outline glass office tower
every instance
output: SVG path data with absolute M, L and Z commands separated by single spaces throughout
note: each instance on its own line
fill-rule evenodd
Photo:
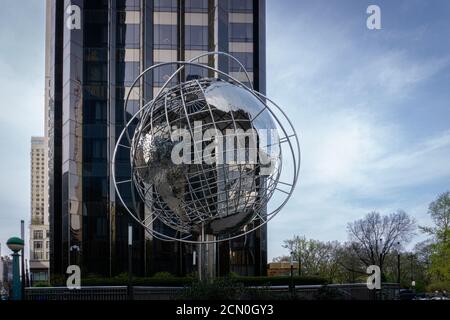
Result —
M 80 264 L 84 275 L 91 274 L 110 276 L 127 271 L 127 226 L 130 220 L 116 195 L 111 174 L 111 159 L 117 139 L 127 120 L 137 111 L 140 105 L 151 100 L 153 95 L 175 69 L 169 66 L 143 78 L 131 92 L 132 84 L 141 71 L 156 63 L 190 59 L 196 55 L 210 51 L 222 51 L 231 53 L 245 65 L 257 90 L 265 93 L 265 0 L 47 0 L 47 55 L 51 58 L 46 71 L 47 109 L 49 148 L 49 205 L 51 225 L 51 274 L 63 274 L 69 264 Z M 161 271 L 182 275 L 194 271 L 192 264 L 192 247 L 183 244 L 159 241 L 146 234 L 142 228 L 135 224 L 133 258 L 134 272 L 139 275 L 149 275 Z M 216 252 L 217 260 L 216 273 L 222 275 L 232 272 L 248 275 L 263 275 L 266 270 L 266 229 L 263 228 L 247 237 L 218 245 Z M 243 74 L 236 64 L 223 57 L 204 57 L 200 62 L 228 72 L 243 81 Z M 119 153 L 116 167 L 118 179 L 129 173 L 129 155 L 126 151 Z M 190 77 L 212 76 L 202 69 L 187 67 L 182 79 L 173 79 L 173 85 Z M 69 28 L 70 22 L 77 18 L 70 4 L 81 8 L 81 28 Z M 140 214 L 148 214 L 143 203 L 133 203 Z M 124 99 L 130 93 L 129 108 L 124 111 Z M 157 221 L 153 225 L 154 229 L 168 228 Z M 132 202 L 131 192 L 124 200 Z

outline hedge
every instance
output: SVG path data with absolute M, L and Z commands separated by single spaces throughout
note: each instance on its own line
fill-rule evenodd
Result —
M 146 277 L 148 278 L 136 277 L 133 278 L 133 285 L 138 286 L 165 286 L 169 287 L 180 286 L 190 286 L 196 279 L 189 277 L 177 277 L 173 276 L 171 277 Z M 245 286 L 267 286 L 290 285 L 292 279 L 288 276 L 260 277 L 253 276 L 249 277 L 241 276 L 233 276 L 229 278 L 237 283 L 241 283 Z M 91 277 L 82 278 L 82 286 L 123 286 L 129 284 L 126 276 L 121 275 L 121 276 L 109 278 Z M 295 276 L 293 279 L 295 285 L 322 285 L 328 283 L 325 279 L 318 277 L 303 277 Z M 64 286 L 64 283 L 54 283 L 55 286 Z
M 258 286 L 271 285 L 275 286 L 280 285 L 289 285 L 291 282 L 291 278 L 288 276 L 259 277 L 243 277 L 239 276 L 234 278 L 236 281 L 242 283 L 247 286 Z M 326 279 L 318 277 L 314 277 L 294 276 L 293 279 L 295 285 L 322 285 L 327 283 Z

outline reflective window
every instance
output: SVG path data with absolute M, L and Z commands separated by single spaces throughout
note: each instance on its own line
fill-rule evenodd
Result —
M 239 52 L 232 52 L 231 54 L 241 63 L 243 64 L 247 71 L 253 71 L 253 57 L 254 57 L 253 53 Z M 230 59 L 230 71 L 234 72 L 243 71 L 239 69 L 241 68 L 239 64 L 232 59 Z
M 187 81 L 195 79 L 203 78 L 208 76 L 208 71 L 207 69 L 195 66 L 187 66 L 186 69 L 186 79 Z
M 95 223 L 96 230 L 95 232 L 97 236 L 102 237 L 106 237 L 108 233 L 108 226 L 107 219 L 104 217 L 97 217 Z
M 139 101 L 135 100 L 128 100 L 127 107 L 127 113 L 126 111 L 127 117 L 127 123 L 131 118 L 139 109 L 140 105 Z M 123 124 L 124 112 L 124 107 L 125 101 L 123 100 L 118 100 L 116 104 L 116 124 L 122 125 Z
M 83 144 L 83 156 L 86 160 L 90 161 L 95 160 L 106 160 L 107 158 L 107 140 L 105 139 L 84 139 Z
M 154 82 L 156 86 L 162 86 L 170 77 L 176 70 L 175 66 L 173 65 L 166 65 L 159 68 L 155 69 L 154 76 Z M 176 78 L 175 76 L 168 85 L 174 85 L 177 83 Z
M 126 99 L 129 92 L 129 87 L 126 88 L 121 86 L 117 86 L 116 89 L 116 99 L 117 101 Z M 133 89 L 134 93 L 135 94 L 131 93 L 129 99 L 129 103 L 133 100 L 139 100 L 140 96 L 139 87 L 134 86 L 136 87 Z M 132 96 L 137 96 L 136 98 Z
M 124 11 L 118 11 L 117 14 L 117 23 L 119 24 L 123 24 L 121 25 L 125 24 L 126 18 L 126 12 Z
M 253 41 L 253 24 L 243 23 L 230 23 L 230 39 L 231 41 L 242 42 L 249 42 Z
M 229 11 L 234 12 L 252 12 L 253 10 L 253 0 L 228 0 L 229 2 Z
M 87 24 L 107 24 L 108 22 L 108 11 L 104 10 L 85 10 L 83 18 L 84 18 L 84 23 Z
M 91 62 L 86 62 L 84 66 L 85 66 L 84 70 L 85 74 L 84 73 L 85 81 L 88 82 L 92 83 L 99 82 L 107 82 L 107 65 L 103 63 Z
M 140 8 L 140 0 L 117 0 L 117 8 L 120 9 L 131 9 L 135 10 Z
M 116 177 L 121 178 L 123 179 L 118 179 L 119 181 L 129 179 L 131 170 L 130 162 L 128 161 L 126 161 L 122 163 L 117 163 L 115 169 L 116 167 Z M 125 188 L 129 189 L 129 185 Z
M 107 61 L 108 56 L 107 55 L 107 49 L 103 48 L 86 48 L 85 50 L 84 57 L 85 61 L 99 62 L 103 61 Z
M 208 12 L 208 0 L 185 0 L 185 11 L 188 12 Z
M 154 0 L 154 11 L 158 11 L 173 12 L 177 11 L 177 0 Z
M 107 118 L 107 106 L 106 101 L 100 101 L 92 100 L 90 101 L 85 101 L 83 107 L 83 113 L 84 123 L 89 124 L 99 124 L 103 122 L 106 122 Z
M 117 71 L 116 76 L 117 82 L 118 84 L 122 84 L 131 85 L 135 80 L 138 77 L 140 69 L 140 63 L 138 62 L 128 62 L 124 63 L 118 63 L 117 66 Z
M 86 100 L 93 100 L 106 99 L 107 97 L 107 88 L 106 86 L 96 85 L 86 85 L 88 86 L 84 86 L 84 92 L 83 92 L 85 101 Z
M 108 43 L 108 29 L 107 25 L 89 24 L 83 29 L 85 30 L 84 34 L 84 38 L 85 46 L 90 47 L 102 47 L 107 45 Z
M 98 0 L 94 1 L 85 1 L 84 5 L 84 9 L 103 9 L 108 8 L 108 4 L 109 0 Z
M 108 173 L 108 169 L 109 167 L 105 159 L 88 159 L 86 158 L 83 164 L 83 176 L 86 177 L 103 177 L 107 175 Z
M 185 28 L 185 43 L 186 49 L 201 50 L 207 50 L 208 48 L 208 27 L 206 26 L 191 26 L 187 25 Z
M 95 124 L 89 125 L 85 124 L 84 126 L 83 124 L 83 137 L 88 138 L 106 138 L 108 135 L 108 126 L 105 124 Z
M 157 48 L 162 49 L 166 49 L 177 48 L 177 26 L 173 25 L 154 25 L 154 47 Z
M 117 45 L 129 48 L 139 48 L 140 44 L 140 25 L 138 24 L 120 24 L 118 25 L 117 34 Z
M 83 198 L 85 202 L 96 201 L 100 201 L 108 197 L 108 190 L 107 186 L 108 186 L 106 177 L 84 177 L 83 182 Z M 96 211 L 90 211 L 86 211 L 94 213 Z

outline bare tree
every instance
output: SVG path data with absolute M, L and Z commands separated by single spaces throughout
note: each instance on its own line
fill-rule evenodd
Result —
M 362 276 L 366 276 L 364 265 L 361 261 L 358 256 L 353 249 L 353 244 L 350 242 L 346 242 L 341 245 L 338 254 L 338 258 L 337 260 L 340 267 L 340 275 L 339 280 L 342 282 L 350 282 L 354 283 Z
M 415 228 L 415 223 L 414 219 L 409 217 L 404 211 L 400 210 L 396 212 L 382 217 L 379 212 L 372 212 L 368 214 L 362 219 L 349 223 L 347 228 L 352 249 L 365 266 L 374 265 L 378 265 L 381 269 L 386 257 L 393 248 L 400 242 L 406 242 L 410 240 Z

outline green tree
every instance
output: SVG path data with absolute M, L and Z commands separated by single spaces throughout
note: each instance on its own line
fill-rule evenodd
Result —
M 320 276 L 329 279 L 330 282 L 334 280 L 339 268 L 337 259 L 338 255 L 337 255 L 340 245 L 338 241 L 328 242 L 324 242 L 312 239 L 306 239 L 306 237 L 294 236 L 293 239 L 285 240 L 284 243 L 283 248 L 288 249 L 293 256 L 295 260 L 299 262 L 299 275 L 314 276 Z
M 450 241 L 440 241 L 434 245 L 435 252 L 431 256 L 431 265 L 429 271 L 433 278 L 432 285 L 437 289 L 450 291 Z
M 438 198 L 429 205 L 428 213 L 431 217 L 434 224 L 435 225 L 431 227 L 427 226 L 422 226 L 418 227 L 424 232 L 432 236 L 436 241 L 448 242 L 450 238 L 449 236 L 450 232 L 450 190 L 438 196 Z
M 429 205 L 428 213 L 431 217 L 434 224 L 433 226 L 421 226 L 420 228 L 424 233 L 429 234 L 432 238 L 431 250 L 432 252 L 429 257 L 430 265 L 428 271 L 431 278 L 430 290 L 450 290 L 450 192 L 448 191 L 438 196 L 438 198 Z

